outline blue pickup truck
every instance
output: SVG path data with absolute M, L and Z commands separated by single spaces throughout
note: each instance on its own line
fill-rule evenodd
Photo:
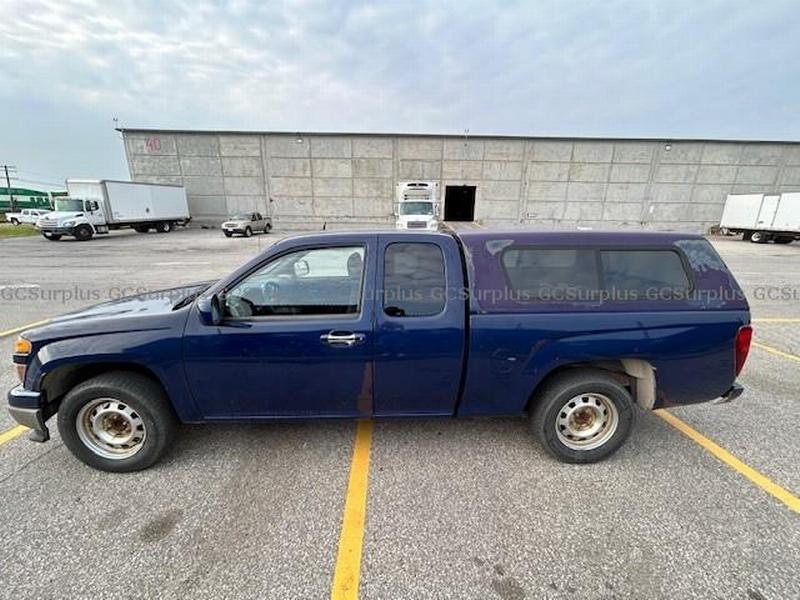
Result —
M 477 230 L 458 234 L 417 232 L 325 233 L 288 238 L 278 242 L 220 281 L 117 300 L 67 315 L 26 333 L 16 341 L 13 359 L 21 384 L 8 393 L 9 412 L 41 442 L 50 438 L 46 421 L 57 412 L 60 437 L 77 458 L 97 469 L 120 472 L 146 468 L 159 459 L 175 437 L 177 423 L 331 417 L 368 418 L 410 416 L 463 417 L 525 414 L 542 446 L 563 462 L 589 463 L 608 457 L 626 441 L 638 410 L 735 399 L 743 390 L 736 382 L 750 347 L 749 307 L 737 283 L 711 245 L 703 237 L 663 233 L 546 232 Z

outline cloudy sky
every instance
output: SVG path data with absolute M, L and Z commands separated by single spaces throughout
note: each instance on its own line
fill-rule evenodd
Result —
M 637 0 L 481 2 L 386 3 L 289 1 L 223 2 L 199 1 L 0 0 L 0 162 L 17 165 L 21 184 L 57 183 L 68 177 L 127 177 L 123 148 L 112 119 L 127 127 L 459 133 L 463 132 L 544 135 L 800 139 L 800 12 L 796 1 Z

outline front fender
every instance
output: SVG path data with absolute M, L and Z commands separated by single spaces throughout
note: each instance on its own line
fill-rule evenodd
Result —
M 46 391 L 55 374 L 66 368 L 83 367 L 107 367 L 111 369 L 119 369 L 128 366 L 149 372 L 160 382 L 180 419 L 184 421 L 196 421 L 200 419 L 200 414 L 189 392 L 182 366 L 182 341 L 180 332 L 167 329 L 140 330 L 88 335 L 54 341 L 41 347 L 29 365 L 24 386 L 33 391 Z M 46 398 L 50 403 L 57 398 Z

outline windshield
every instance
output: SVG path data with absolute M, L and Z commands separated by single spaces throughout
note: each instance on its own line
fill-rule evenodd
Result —
M 82 200 L 78 199 L 68 198 L 56 198 L 55 201 L 55 207 L 56 211 L 69 212 L 78 212 L 83 210 L 83 204 Z
M 251 220 L 252 214 L 248 213 L 242 213 L 232 216 L 230 220 L 247 220 L 247 221 Z
M 402 202 L 399 207 L 399 215 L 433 215 L 433 203 L 429 202 Z

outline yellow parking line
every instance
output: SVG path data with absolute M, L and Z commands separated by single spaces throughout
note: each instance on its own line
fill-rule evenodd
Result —
M 365 520 L 371 443 L 373 427 L 372 422 L 365 420 L 358 423 L 341 528 L 338 551 L 331 594 L 331 600 L 357 600 L 358 592 Z
M 800 318 L 755 318 L 751 320 L 754 323 L 800 323 Z
M 762 344 L 758 342 L 752 342 L 753 346 L 775 355 L 792 360 L 800 362 L 800 356 L 784 352 L 773 347 Z
M 18 425 L 0 434 L 0 447 L 6 443 L 11 441 L 29 429 L 23 425 Z
M 44 320 L 34 322 L 15 328 L 4 331 L 0 331 L 0 338 L 15 334 L 37 326 L 44 325 L 50 321 L 46 319 Z
M 757 486 L 779 500 L 796 513 L 800 513 L 800 498 L 773 482 L 765 476 L 746 464 L 675 416 L 664 410 L 655 410 L 654 413 L 697 443 L 721 461 L 748 479 Z

